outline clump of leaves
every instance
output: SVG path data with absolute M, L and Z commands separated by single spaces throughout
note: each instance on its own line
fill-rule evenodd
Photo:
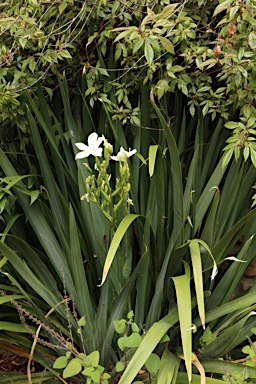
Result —
M 252 341 L 248 336 L 249 345 L 243 347 L 242 352 L 245 354 L 247 354 L 247 358 L 244 364 L 248 366 L 255 367 L 256 365 L 256 342 L 252 342 Z M 251 330 L 254 335 L 256 335 L 256 328 L 252 328 Z
M 64 369 L 63 374 L 63 378 L 67 378 L 81 374 L 89 379 L 89 382 L 92 383 L 98 384 L 100 383 L 107 384 L 110 377 L 109 373 L 103 372 L 106 370 L 99 364 L 100 358 L 100 354 L 98 350 L 91 352 L 88 356 L 84 353 L 77 353 L 72 347 L 72 343 L 67 342 L 66 346 L 68 350 L 65 355 L 66 356 L 61 356 L 56 359 L 53 365 L 53 368 L 58 369 Z M 78 332 L 81 333 L 82 327 L 86 325 L 85 317 L 82 317 L 78 322 Z
M 246 380 L 250 377 L 249 376 L 247 371 L 246 369 L 240 372 L 235 372 L 230 375 L 227 371 L 222 377 L 224 381 L 230 384 L 251 384 L 252 382 Z
M 130 311 L 127 315 L 127 319 L 123 319 L 114 321 L 114 325 L 115 329 L 118 334 L 124 334 L 120 337 L 117 342 L 120 349 L 124 354 L 122 360 L 117 363 L 116 368 L 116 372 L 120 372 L 124 370 L 128 366 L 130 358 L 134 355 L 134 353 L 140 345 L 146 333 L 145 331 L 141 336 L 139 333 L 140 329 L 138 325 L 134 322 L 134 312 Z M 134 383 L 144 381 L 145 377 L 146 376 L 151 384 L 156 384 L 161 364 L 163 365 L 166 358 L 165 353 L 161 359 L 156 353 L 152 352 L 144 364 L 144 368 L 140 370 L 139 380 Z M 164 342 L 169 341 L 169 337 L 166 335 L 160 340 L 160 344 Z
M 211 331 L 210 327 L 207 327 L 204 332 L 202 336 L 201 335 L 199 342 L 200 340 L 200 344 L 202 348 L 202 349 L 216 339 L 217 336 Z
M 130 311 L 127 315 L 127 319 L 114 320 L 114 325 L 115 331 L 119 334 L 123 334 L 123 336 L 119 337 L 117 342 L 118 346 L 123 353 L 124 351 L 124 356 L 125 364 L 121 361 L 117 364 L 116 369 L 119 372 L 124 370 L 126 365 L 128 364 L 127 355 L 126 356 L 127 349 L 133 348 L 137 348 L 141 343 L 142 337 L 139 333 L 140 330 L 138 326 L 134 321 L 134 312 Z
M 68 351 L 65 356 L 59 357 L 54 363 L 53 368 L 60 369 L 64 369 L 63 374 L 63 378 L 68 378 L 79 374 L 80 373 L 86 377 L 91 379 L 91 383 L 99 384 L 100 383 L 107 384 L 110 377 L 109 373 L 104 373 L 104 368 L 99 363 L 100 356 L 99 351 L 94 351 L 88 355 L 86 355 L 83 353 L 79 353 L 76 357 L 72 358 L 72 352 Z

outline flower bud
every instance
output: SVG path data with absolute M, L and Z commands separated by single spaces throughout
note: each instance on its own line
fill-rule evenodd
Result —
M 104 146 L 106 150 L 109 155 L 112 155 L 113 151 L 113 146 L 109 143 L 107 139 L 105 139 L 104 142 Z

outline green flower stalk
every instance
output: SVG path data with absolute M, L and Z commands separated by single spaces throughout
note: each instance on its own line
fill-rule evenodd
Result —
M 87 163 L 84 163 L 90 175 L 85 179 L 86 193 L 80 199 L 95 203 L 111 223 L 115 223 L 117 211 L 122 207 L 124 207 L 127 214 L 130 214 L 130 208 L 133 204 L 129 196 L 130 187 L 130 172 L 127 159 L 136 153 L 136 149 L 126 151 L 122 146 L 116 156 L 112 155 L 113 151 L 113 147 L 104 136 L 100 137 L 95 133 L 91 133 L 88 138 L 88 145 L 81 143 L 77 143 L 75 144 L 80 151 L 75 157 L 75 159 L 82 159 L 92 155 L 95 157 L 94 170 L 99 173 L 96 177 L 93 171 Z M 110 160 L 119 161 L 119 176 L 116 180 L 115 189 L 112 190 L 110 182 L 111 178 L 111 174 L 108 174 L 108 171 Z M 104 156 L 104 158 L 101 162 L 102 152 Z M 100 146 L 103 142 L 104 150 Z

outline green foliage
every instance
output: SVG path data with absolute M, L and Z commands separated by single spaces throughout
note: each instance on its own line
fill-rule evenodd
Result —
M 243 363 L 248 366 L 255 367 L 256 355 L 256 342 L 254 342 L 249 338 L 248 337 L 249 343 L 249 345 L 245 346 L 242 350 L 243 353 L 248 355 L 246 361 Z M 251 329 L 251 330 L 254 335 L 256 334 L 256 328 Z
M 218 359 L 230 354 L 250 337 L 255 326 L 255 287 L 237 294 L 236 289 L 248 265 L 255 258 L 255 208 L 251 209 L 252 186 L 255 181 L 255 167 L 241 158 L 233 160 L 223 167 L 223 149 L 227 136 L 221 119 L 213 122 L 207 117 L 191 118 L 185 103 L 187 99 L 177 91 L 172 98 L 168 93 L 163 95 L 159 107 L 155 102 L 148 86 L 140 81 L 140 97 L 136 100 L 143 129 L 129 124 L 124 125 L 117 119 L 113 119 L 115 112 L 104 102 L 90 107 L 90 101 L 84 96 L 87 89 L 85 74 L 81 83 L 81 92 L 70 96 L 67 81 L 58 75 L 60 96 L 50 105 L 39 84 L 35 98 L 28 93 L 23 96 L 27 104 L 26 117 L 31 137 L 21 151 L 17 150 L 20 143 L 4 143 L 0 150 L 1 178 L 8 181 L 14 201 L 10 209 L 2 209 L 3 229 L 0 245 L 2 273 L 0 277 L 1 298 L 1 339 L 18 342 L 28 352 L 35 346 L 34 355 L 55 377 L 59 377 L 58 365 L 65 370 L 65 376 L 84 375 L 87 380 L 127 383 L 160 380 L 174 382 L 185 381 L 181 371 L 186 367 L 190 378 L 196 381 L 200 375 L 192 370 L 198 369 L 203 379 L 205 371 L 222 378 Z M 93 186 L 85 180 L 93 175 L 98 182 L 100 171 L 94 168 L 95 160 L 92 156 L 83 158 L 77 157 L 77 143 L 84 143 L 93 132 L 108 139 L 117 154 L 121 146 L 129 154 L 129 148 L 137 149 L 136 155 L 126 158 L 125 172 L 129 171 L 129 179 L 125 178 L 124 187 L 130 184 L 128 192 L 133 204 L 128 215 L 125 205 L 116 210 L 115 221 L 108 219 L 103 210 L 109 214 L 122 197 L 116 194 L 108 206 L 109 194 L 115 193 L 117 179 L 124 170 L 124 162 L 111 161 L 105 170 L 110 177 L 107 197 L 102 192 L 96 203 L 91 199 L 80 199 L 87 193 L 97 193 L 102 186 L 100 181 Z M 37 199 L 31 204 L 30 195 L 25 193 L 33 190 L 40 191 Z M 209 343 L 203 328 L 205 324 L 215 336 Z M 249 378 L 255 377 L 255 367 L 249 367 Z M 40 330 L 40 338 L 33 345 L 32 338 Z M 84 359 L 98 355 L 95 363 Z M 234 255 L 230 253 L 238 243 L 239 249 Z M 117 105 L 117 96 L 112 94 L 112 102 Z M 98 169 L 106 158 L 99 157 Z M 108 58 L 113 63 L 113 51 Z M 238 364 L 234 364 L 235 370 L 240 372 Z M 218 279 L 213 279 L 218 268 Z M 223 365 L 228 367 L 228 361 L 223 360 Z M 15 327 L 22 320 L 22 327 Z M 10 186 L 11 179 L 17 181 Z M 103 373 L 112 375 L 108 379 Z M 109 86 L 106 78 L 104 86 Z
M 0 109 L 2 120 L 18 126 L 25 135 L 29 131 L 25 116 L 24 98 L 19 98 L 19 94 L 25 89 L 33 90 L 38 79 L 44 80 L 44 92 L 52 99 L 56 81 L 52 68 L 66 73 L 69 82 L 73 85 L 83 66 L 83 74 L 86 87 L 82 93 L 92 108 L 99 102 L 103 103 L 111 114 L 111 118 L 125 124 L 139 126 L 143 125 L 140 116 L 141 110 L 138 104 L 140 89 L 139 83 L 148 84 L 159 101 L 163 100 L 164 95 L 173 94 L 178 90 L 184 95 L 191 115 L 195 117 L 199 113 L 210 116 L 215 121 L 220 115 L 233 131 L 227 146 L 224 167 L 234 155 L 237 160 L 240 155 L 256 164 L 254 123 L 255 121 L 254 90 L 256 25 L 254 10 L 254 0 L 250 0 L 240 3 L 234 0 L 220 1 L 215 0 L 206 4 L 200 0 L 190 0 L 183 3 L 159 0 L 153 3 L 147 0 L 139 4 L 129 1 L 124 4 L 114 0 L 108 2 L 100 0 L 83 3 L 73 0 L 48 2 L 9 0 L 1 6 L 0 15 L 1 36 L 0 41 L 1 71 L 0 92 L 1 96 Z
M 234 384 L 251 383 L 250 381 L 247 381 L 248 377 L 249 377 L 247 372 L 245 371 L 243 372 L 236 372 L 231 375 L 231 377 L 228 373 L 225 375 L 223 375 L 223 379 L 226 383 L 227 382 Z
M 104 368 L 99 365 L 99 360 L 100 356 L 98 351 L 95 351 L 87 355 L 80 353 L 75 357 L 69 361 L 70 357 L 70 352 L 66 352 L 66 356 L 62 356 L 56 359 L 53 365 L 53 368 L 60 369 L 64 369 L 63 374 L 63 378 L 68 378 L 76 375 L 80 373 L 87 378 L 87 382 L 98 384 L 100 383 L 107 384 L 110 377 L 109 373 L 104 373 Z
M 203 334 L 200 338 L 200 344 L 202 347 L 202 348 L 208 345 L 213 341 L 216 339 L 216 335 L 212 333 L 209 327 L 207 327 Z

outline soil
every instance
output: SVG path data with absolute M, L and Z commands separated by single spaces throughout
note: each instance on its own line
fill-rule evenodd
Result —
M 20 374 L 22 378 L 23 378 L 27 376 L 27 372 L 28 358 L 14 353 L 6 352 L 1 351 L 1 347 L 0 350 L 0 380 L 3 375 L 8 374 L 16 373 Z M 38 363 L 32 360 L 31 365 L 31 374 L 36 373 L 41 373 L 45 372 L 45 368 L 41 365 Z M 73 382 L 69 380 L 65 380 L 67 384 L 73 384 Z M 58 382 L 57 378 L 56 380 L 53 380 L 54 384 Z M 11 380 L 10 383 L 12 382 Z
M 15 354 L 9 353 L 1 353 L 1 350 L 0 353 L 0 375 L 8 373 L 19 373 L 25 375 L 27 374 L 27 369 L 28 359 L 24 357 Z M 31 373 L 37 372 L 41 372 L 45 369 L 40 364 L 36 362 L 32 362 L 32 366 Z

